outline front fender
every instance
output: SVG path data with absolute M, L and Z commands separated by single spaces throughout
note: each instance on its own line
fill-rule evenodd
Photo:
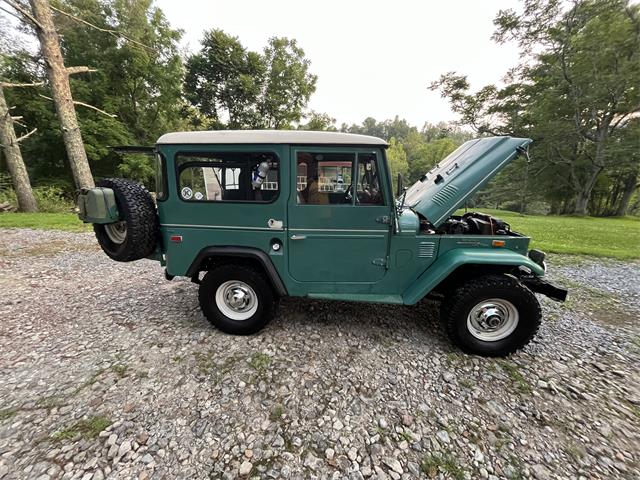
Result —
M 506 249 L 467 249 L 462 248 L 450 250 L 441 256 L 406 289 L 402 296 L 404 305 L 414 305 L 437 286 L 459 267 L 468 264 L 479 265 L 524 266 L 528 268 L 537 276 L 544 276 L 544 269 L 529 258 L 513 251 Z

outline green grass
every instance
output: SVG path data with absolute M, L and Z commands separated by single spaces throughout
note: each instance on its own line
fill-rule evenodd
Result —
M 17 409 L 13 408 L 8 408 L 4 409 L 0 409 L 0 421 L 2 421 L 11 418 L 17 413 Z
M 522 374 L 519 369 L 518 365 L 509 361 L 505 360 L 498 360 L 497 364 L 498 363 L 509 377 L 518 391 L 526 394 L 531 393 L 532 387 Z
M 88 439 L 96 438 L 99 434 L 111 424 L 111 420 L 101 416 L 92 416 L 88 418 L 81 420 L 71 426 L 62 429 L 51 435 L 52 440 L 57 441 L 70 440 L 79 435 L 81 438 Z
M 421 470 L 430 478 L 436 477 L 439 471 L 456 480 L 463 480 L 465 476 L 465 472 L 454 456 L 447 452 L 443 454 L 429 454 L 424 457 L 421 463 Z
M 76 232 L 91 231 L 91 224 L 85 224 L 80 220 L 76 214 L 70 213 L 0 213 L 0 228 L 26 228 L 50 230 L 59 230 Z
M 271 363 L 271 358 L 267 355 L 261 352 L 255 352 L 252 356 L 249 363 L 254 369 L 260 373 L 264 372 Z
M 640 217 L 617 217 L 609 218 L 558 216 L 536 216 L 522 215 L 515 212 L 486 209 L 469 209 L 469 211 L 478 211 L 490 214 L 505 221 L 511 225 L 512 230 L 522 233 L 532 238 L 531 247 L 543 250 L 548 253 L 556 253 L 580 255 L 588 255 L 621 259 L 635 259 L 640 258 Z
M 270 414 L 270 420 L 274 422 L 279 421 L 284 414 L 284 407 L 281 405 L 275 405 Z

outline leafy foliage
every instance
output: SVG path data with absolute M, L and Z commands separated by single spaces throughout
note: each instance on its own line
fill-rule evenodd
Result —
M 508 74 L 506 87 L 488 85 L 473 93 L 465 76 L 452 72 L 443 75 L 430 86 L 448 99 L 453 110 L 460 114 L 461 121 L 481 134 L 528 136 L 536 140 L 532 149 L 531 182 L 522 181 L 522 166 L 504 171 L 507 182 L 524 188 L 523 197 L 543 197 L 557 213 L 624 214 L 631 209 L 631 197 L 638 187 L 638 145 L 637 114 L 640 110 L 640 90 L 636 87 L 640 73 L 640 7 L 625 0 L 582 0 L 567 4 L 554 0 L 525 0 L 523 12 L 501 11 L 495 21 L 497 29 L 494 38 L 499 42 L 516 41 L 522 50 L 523 62 Z M 490 194 L 499 205 L 513 196 L 507 188 L 500 194 L 496 189 Z M 522 199 L 520 208 L 526 208 L 527 202 Z
M 302 118 L 304 109 L 315 88 L 317 77 L 309 72 L 310 63 L 295 40 L 272 37 L 262 53 L 253 52 L 244 48 L 237 37 L 233 37 L 218 29 L 205 32 L 201 51 L 189 57 L 186 67 L 187 72 L 184 85 L 186 98 L 196 110 L 192 120 L 193 125 L 215 129 L 268 128 L 290 128 Z

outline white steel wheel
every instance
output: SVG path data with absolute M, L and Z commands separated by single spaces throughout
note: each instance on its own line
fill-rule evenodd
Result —
M 126 241 L 127 229 L 126 221 L 120 221 L 113 223 L 104 225 L 105 232 L 110 240 L 115 244 L 122 244 Z
M 258 298 L 253 288 L 246 283 L 238 280 L 231 280 L 220 284 L 215 293 L 215 299 L 216 305 L 222 314 L 230 319 L 238 321 L 243 321 L 252 317 L 256 312 L 258 308 Z
M 517 328 L 519 321 L 519 314 L 517 309 L 509 300 L 495 298 L 491 298 L 480 302 L 471 309 L 467 317 L 467 327 L 470 333 L 476 338 L 482 341 L 489 342 L 493 342 L 504 339 L 513 333 Z

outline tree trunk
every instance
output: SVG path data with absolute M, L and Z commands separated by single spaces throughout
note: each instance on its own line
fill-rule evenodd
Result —
M 598 177 L 602 171 L 602 167 L 594 166 L 589 177 L 589 178 L 579 191 L 577 196 L 575 205 L 574 214 L 579 215 L 588 215 L 588 206 L 590 198 Z
M 628 210 L 630 201 L 635 191 L 638 187 L 637 180 L 638 182 L 638 169 L 634 172 L 630 173 L 628 177 L 626 177 L 623 183 L 623 192 L 619 203 L 615 213 L 616 216 L 622 216 L 626 215 Z
M 26 168 L 21 153 L 18 141 L 15 132 L 11 115 L 6 103 L 2 87 L 0 84 L 0 142 L 4 148 L 8 168 L 16 195 L 18 210 L 24 212 L 37 212 L 38 208 L 33 193 Z
M 65 67 L 56 30 L 54 25 L 50 7 L 48 0 L 30 0 L 34 16 L 39 24 L 36 29 L 42 52 L 47 68 L 47 74 L 51 87 L 56 110 L 61 126 L 68 158 L 77 188 L 93 187 L 94 183 L 83 142 L 70 89 L 69 75 Z

